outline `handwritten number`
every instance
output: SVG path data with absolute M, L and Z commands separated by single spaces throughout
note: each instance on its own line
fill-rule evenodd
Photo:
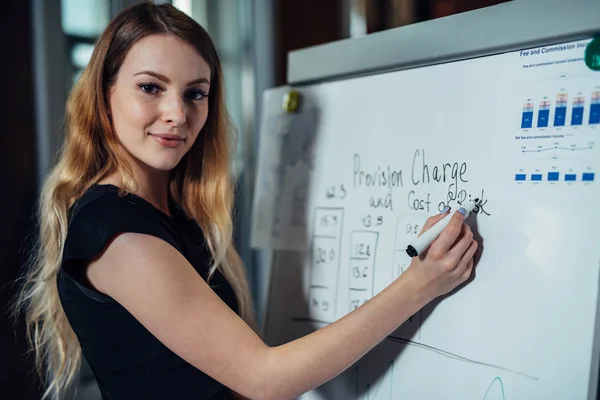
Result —
M 371 227 L 372 223 L 371 219 L 371 215 L 368 215 L 363 218 L 363 223 L 365 227 Z
M 408 234 L 418 234 L 419 230 L 419 226 L 418 224 L 414 224 L 408 223 L 406 226 L 405 232 Z
M 373 218 L 371 214 L 368 214 L 362 218 L 363 225 L 368 228 L 372 226 L 373 224 Z M 383 224 L 384 220 L 382 215 L 380 215 L 376 217 L 375 224 L 376 226 L 380 226 Z
M 338 224 L 338 217 L 335 215 L 325 215 L 320 218 L 320 226 L 323 227 L 330 227 L 328 226 L 336 227 Z
M 354 266 L 352 269 L 353 277 L 357 279 L 362 278 L 367 278 L 368 276 L 368 266 L 362 267 L 362 271 L 361 272 L 361 267 L 357 266 Z
M 330 249 L 329 251 L 325 250 L 327 249 L 317 248 L 317 251 L 315 263 L 318 264 L 325 263 L 329 261 L 334 261 L 336 257 L 336 253 L 334 249 Z
M 347 191 L 345 187 L 342 183 L 339 187 L 335 186 L 331 186 L 326 189 L 325 196 L 327 199 L 331 199 L 338 198 L 343 201 L 347 196 Z
M 363 255 L 370 256 L 371 254 L 371 252 L 370 245 L 358 244 L 356 247 L 356 251 L 358 255 Z

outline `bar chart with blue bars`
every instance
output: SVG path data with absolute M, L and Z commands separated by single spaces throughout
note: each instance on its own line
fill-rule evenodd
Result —
M 579 93 L 574 96 L 569 110 L 569 94 L 565 92 L 558 93 L 552 106 L 552 101 L 544 97 L 538 104 L 533 100 L 529 99 L 524 103 L 521 118 L 521 129 L 541 128 L 570 126 L 593 125 L 600 124 L 600 89 L 590 93 L 587 102 L 585 94 Z M 589 115 L 586 119 L 583 117 Z
M 540 128 L 544 127 L 548 127 L 548 121 L 550 110 L 550 101 L 546 100 L 543 100 L 540 104 L 539 108 L 538 113 L 537 127 Z
M 515 174 L 515 181 L 520 182 L 530 181 L 535 182 L 540 182 L 544 181 L 551 182 L 557 182 L 561 181 L 568 182 L 593 182 L 595 179 L 595 172 L 571 173 L 563 173 L 555 171 L 551 171 L 544 173 L 539 172 L 529 173 L 519 173 Z
M 525 129 L 526 128 L 532 128 L 533 119 L 534 107 L 533 103 L 529 102 L 523 106 L 521 128 Z
M 592 94 L 591 101 L 589 123 L 590 124 L 600 124 L 600 91 L 596 91 Z
M 568 95 L 565 93 L 559 93 L 557 96 L 556 102 L 554 122 L 554 126 L 556 127 L 565 125 L 566 114 Z

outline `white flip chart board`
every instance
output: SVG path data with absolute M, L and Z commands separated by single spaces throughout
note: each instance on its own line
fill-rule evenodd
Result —
M 411 261 L 404 251 L 428 217 L 449 204 L 455 211 L 466 199 L 480 198 L 483 204 L 468 220 L 481 246 L 473 279 L 459 290 L 426 306 L 359 362 L 328 383 L 302 397 L 306 399 L 489 399 L 595 399 L 598 357 L 596 338 L 600 253 L 600 73 L 590 70 L 581 59 L 588 39 L 436 65 L 296 87 L 302 97 L 301 109 L 296 113 L 285 113 L 280 105 L 288 87 L 266 91 L 254 207 L 253 234 L 255 246 L 275 249 L 264 336 L 271 346 L 290 341 L 336 321 L 381 291 L 402 273 Z

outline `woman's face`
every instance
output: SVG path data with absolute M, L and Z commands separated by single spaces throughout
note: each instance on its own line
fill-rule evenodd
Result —
M 132 46 L 125 59 L 110 90 L 109 99 L 112 122 L 118 138 L 125 149 L 143 167 L 149 167 L 155 170 L 168 171 L 175 167 L 193 144 L 207 119 L 208 113 L 208 95 L 210 87 L 210 66 L 191 46 L 172 36 L 162 35 L 151 35 L 140 40 Z

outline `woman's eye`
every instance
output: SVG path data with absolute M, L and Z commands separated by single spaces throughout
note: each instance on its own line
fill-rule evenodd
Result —
M 207 97 L 207 94 L 204 92 L 200 90 L 192 90 L 188 92 L 187 97 L 192 100 L 201 100 L 206 97 Z
M 157 86 L 159 85 L 148 83 L 140 83 L 142 84 L 138 84 L 138 85 L 143 92 L 150 94 L 157 94 L 160 90 L 161 89 Z

